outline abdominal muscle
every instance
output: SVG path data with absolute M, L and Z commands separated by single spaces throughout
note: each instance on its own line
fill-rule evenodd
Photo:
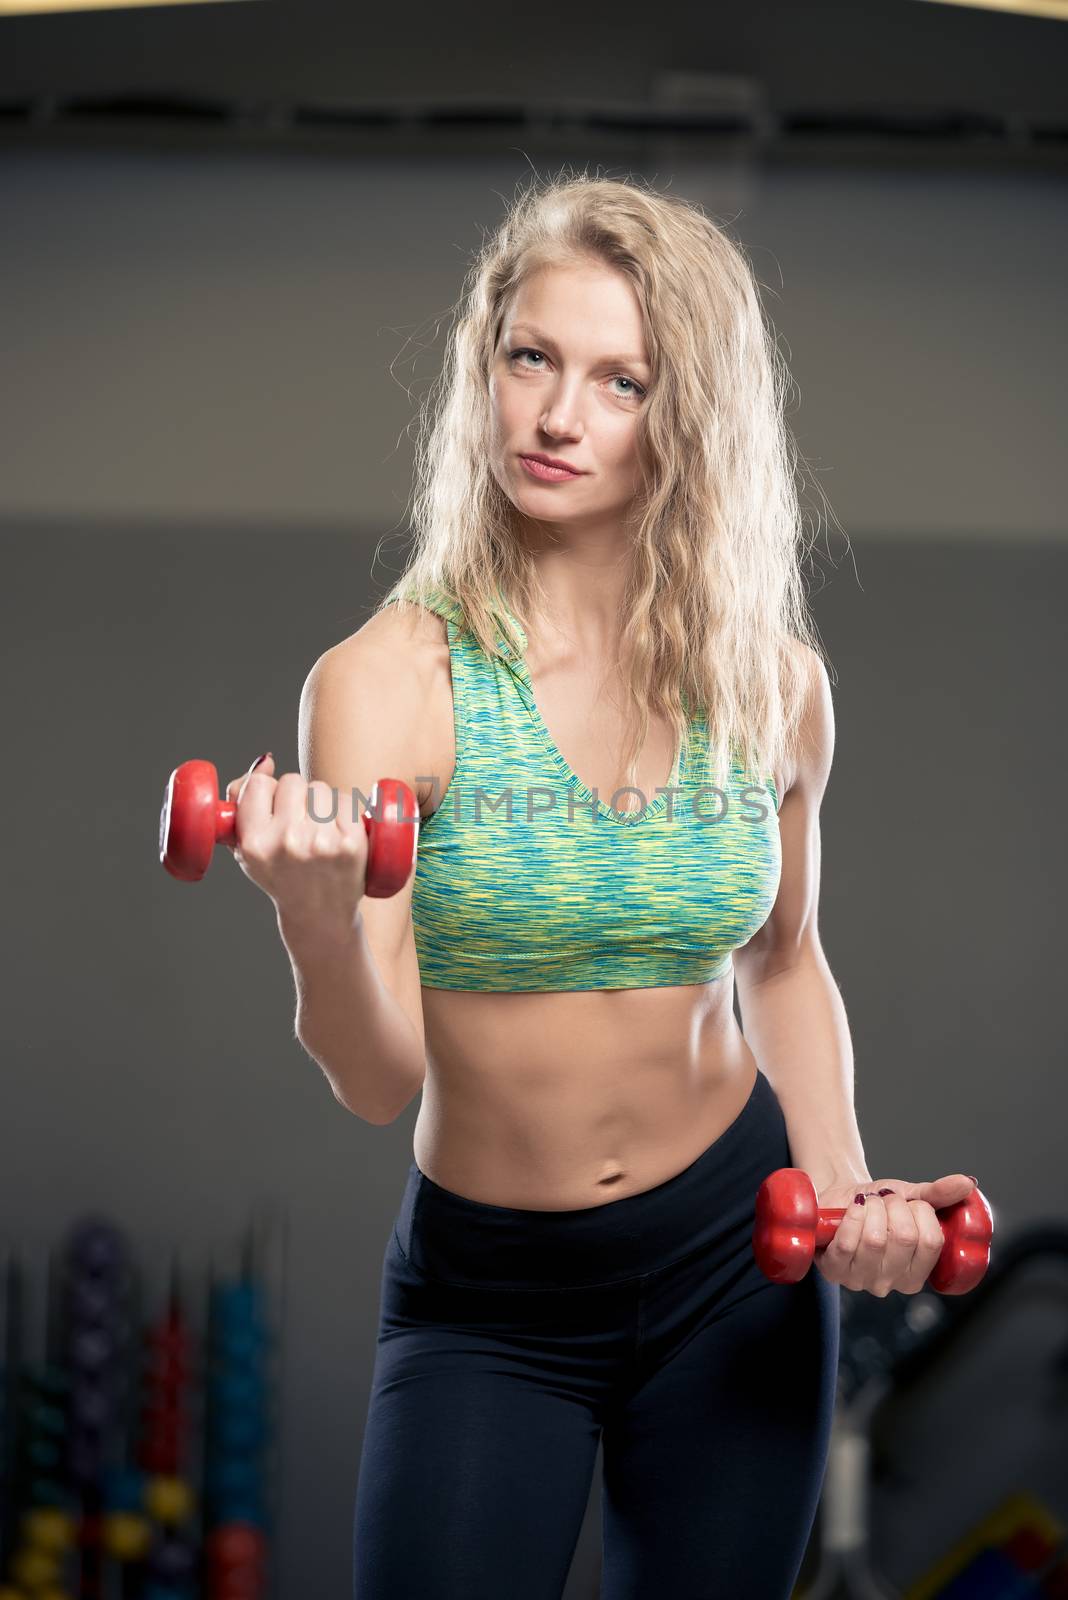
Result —
M 733 971 L 710 984 L 627 990 L 482 993 L 422 988 L 427 1068 L 414 1135 L 414 1160 L 424 1176 L 445 1189 L 483 1203 L 521 1209 L 564 1210 L 592 1207 L 653 1188 L 687 1168 L 739 1116 L 755 1084 L 757 1067 L 733 1014 Z
M 476 992 L 421 987 L 427 1069 L 414 1134 L 414 1159 L 423 1175 L 444 1189 L 487 1204 L 531 1210 L 566 1210 L 592 1207 L 650 1189 L 683 1171 L 736 1119 L 756 1082 L 757 1065 L 734 1018 L 734 970 L 708 984 L 592 991 Z M 537 677 L 539 706 L 563 741 L 565 760 L 573 750 L 600 792 L 612 793 L 611 766 L 620 731 L 609 711 L 588 693 L 589 663 L 544 663 L 533 639 L 527 662 Z M 442 794 L 456 765 L 448 636 L 440 618 L 423 612 L 418 647 L 426 651 L 429 772 L 440 774 Z M 652 793 L 655 776 L 672 771 L 674 739 L 664 719 L 654 717 L 645 751 L 645 792 Z M 428 790 L 419 796 L 423 814 L 437 799 Z

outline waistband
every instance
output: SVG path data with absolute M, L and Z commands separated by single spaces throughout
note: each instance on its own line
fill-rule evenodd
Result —
M 648 1190 L 589 1208 L 549 1211 L 493 1206 L 455 1193 L 434 1183 L 412 1162 L 394 1228 L 402 1251 L 415 1267 L 442 1281 L 520 1288 L 546 1288 L 609 1283 L 654 1271 L 721 1239 L 727 1230 L 752 1231 L 757 1189 L 768 1173 L 791 1162 L 781 1105 L 768 1079 L 759 1069 L 748 1099 L 736 1117 L 694 1162 L 673 1177 Z

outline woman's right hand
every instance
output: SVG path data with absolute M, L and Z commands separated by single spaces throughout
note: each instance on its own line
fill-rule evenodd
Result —
M 354 790 L 336 792 L 322 780 L 305 781 L 299 773 L 289 773 L 275 779 L 273 755 L 256 760 L 246 774 L 227 783 L 226 796 L 237 803 L 233 854 L 245 874 L 273 900 L 279 912 L 289 919 L 325 930 L 351 930 L 365 889 L 368 840 L 362 817 L 354 814 Z

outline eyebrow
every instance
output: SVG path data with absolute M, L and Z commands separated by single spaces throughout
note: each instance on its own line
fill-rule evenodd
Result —
M 557 347 L 551 336 L 531 324 L 520 322 L 512 325 L 511 332 L 517 332 L 521 329 L 539 342 L 548 346 L 553 349 Z M 649 363 L 639 356 L 631 354 L 610 354 L 602 357 L 600 364 L 618 363 L 626 365 L 644 366 L 650 370 Z

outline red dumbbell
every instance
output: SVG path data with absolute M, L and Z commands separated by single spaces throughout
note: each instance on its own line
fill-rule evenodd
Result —
M 828 1245 L 846 1212 L 844 1208 L 819 1208 L 815 1187 L 804 1169 L 782 1168 L 768 1175 L 758 1191 L 752 1240 L 755 1259 L 762 1272 L 775 1283 L 794 1283 L 803 1278 L 811 1266 L 816 1249 Z M 962 1294 L 974 1288 L 988 1269 L 993 1224 L 990 1206 L 976 1186 L 969 1197 L 936 1211 L 945 1239 L 944 1248 L 925 1286 L 944 1294 Z
M 159 850 L 161 863 L 170 874 L 181 881 L 198 882 L 208 869 L 217 842 L 234 848 L 237 802 L 220 798 L 217 769 L 210 761 L 195 759 L 180 764 L 171 775 L 165 791 L 160 819 Z M 370 897 L 387 898 L 397 893 L 407 881 L 416 857 L 419 816 L 416 799 L 410 788 L 400 780 L 385 777 L 375 783 L 362 819 L 368 835 L 368 852 L 364 893 Z

